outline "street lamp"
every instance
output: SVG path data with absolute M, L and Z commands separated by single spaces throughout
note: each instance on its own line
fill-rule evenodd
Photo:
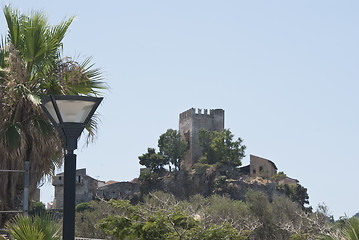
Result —
M 50 95 L 42 100 L 41 106 L 52 123 L 58 131 L 63 139 L 65 144 L 64 147 L 66 151 L 65 158 L 64 181 L 64 197 L 63 220 L 63 240 L 74 240 L 75 236 L 75 203 L 76 163 L 76 155 L 73 150 L 77 149 L 77 142 L 83 130 L 90 120 L 103 98 L 83 96 L 55 95 Z

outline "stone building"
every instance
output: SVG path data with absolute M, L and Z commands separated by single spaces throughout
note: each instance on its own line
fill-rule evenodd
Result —
M 103 186 L 99 187 L 97 190 L 97 197 L 107 200 L 114 199 L 127 199 L 131 197 L 136 193 L 139 193 L 139 184 L 131 182 L 115 182 L 113 183 L 107 184 L 107 183 Z
M 96 192 L 99 186 L 103 186 L 105 181 L 100 181 L 91 177 L 86 174 L 86 169 L 78 169 L 76 172 L 76 196 L 75 198 L 76 204 L 83 202 L 94 200 L 96 196 Z M 63 209 L 64 183 L 64 173 L 61 173 L 52 178 L 52 184 L 55 188 L 55 196 L 54 201 L 51 208 L 58 209 Z
M 179 132 L 182 138 L 188 142 L 188 151 L 186 155 L 184 160 L 182 160 L 181 165 L 181 169 L 191 169 L 193 165 L 198 161 L 202 154 L 198 139 L 198 134 L 200 129 L 203 128 L 209 131 L 216 131 L 220 132 L 224 130 L 224 109 L 215 109 L 208 111 L 206 108 L 202 113 L 202 109 L 197 109 L 197 111 L 193 108 L 181 113 L 179 117 Z
M 277 168 L 275 164 L 271 161 L 267 159 L 259 157 L 254 155 L 250 155 L 250 176 L 253 177 L 257 177 L 257 176 L 268 179 L 271 179 L 273 175 L 275 175 L 277 172 Z
M 287 177 L 283 179 L 278 181 L 278 185 L 287 185 L 285 184 L 290 185 L 297 185 L 299 182 L 299 180 L 288 177 Z
M 79 203 L 94 200 L 97 198 L 102 198 L 107 200 L 112 199 L 129 198 L 133 196 L 139 192 L 139 185 L 135 182 L 123 182 L 109 181 L 107 182 L 98 180 L 91 177 L 86 174 L 86 169 L 78 169 L 76 172 L 76 198 L 75 196 L 76 205 Z M 64 185 L 64 173 L 61 173 L 52 178 L 52 184 L 55 188 L 55 197 L 52 203 L 48 204 L 48 209 L 63 209 Z

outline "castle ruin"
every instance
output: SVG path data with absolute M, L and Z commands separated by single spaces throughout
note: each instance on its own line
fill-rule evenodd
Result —
M 181 136 L 188 144 L 188 150 L 186 155 L 183 161 L 181 161 L 181 169 L 185 169 L 189 170 L 199 159 L 202 155 L 202 151 L 199 144 L 198 135 L 200 129 L 202 128 L 209 131 L 215 131 L 220 132 L 224 130 L 224 109 L 211 109 L 208 113 L 208 110 L 197 109 L 197 110 L 193 108 L 181 113 L 179 117 L 179 132 Z

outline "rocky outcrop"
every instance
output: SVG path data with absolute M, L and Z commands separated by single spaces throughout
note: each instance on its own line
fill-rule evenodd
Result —
M 271 199 L 276 196 L 282 195 L 284 194 L 277 190 L 277 184 L 269 180 L 263 179 L 259 177 L 255 178 L 252 178 L 247 175 L 241 175 L 235 168 L 234 170 L 226 169 L 214 170 L 210 168 L 205 170 L 198 171 L 194 170 L 192 171 L 164 172 L 156 174 L 150 178 L 140 181 L 140 186 L 141 194 L 147 194 L 152 191 L 161 191 L 172 194 L 179 200 L 187 199 L 191 196 L 198 194 L 205 196 L 209 196 L 213 194 L 218 194 L 230 197 L 230 198 L 238 200 L 245 200 L 245 196 L 248 190 L 262 191 Z

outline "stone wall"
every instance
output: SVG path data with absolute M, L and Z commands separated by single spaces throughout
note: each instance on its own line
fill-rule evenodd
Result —
M 111 184 L 100 187 L 97 190 L 97 197 L 107 200 L 114 199 L 129 199 L 133 198 L 134 195 L 139 194 L 139 186 L 137 183 L 127 182 L 117 182 Z

